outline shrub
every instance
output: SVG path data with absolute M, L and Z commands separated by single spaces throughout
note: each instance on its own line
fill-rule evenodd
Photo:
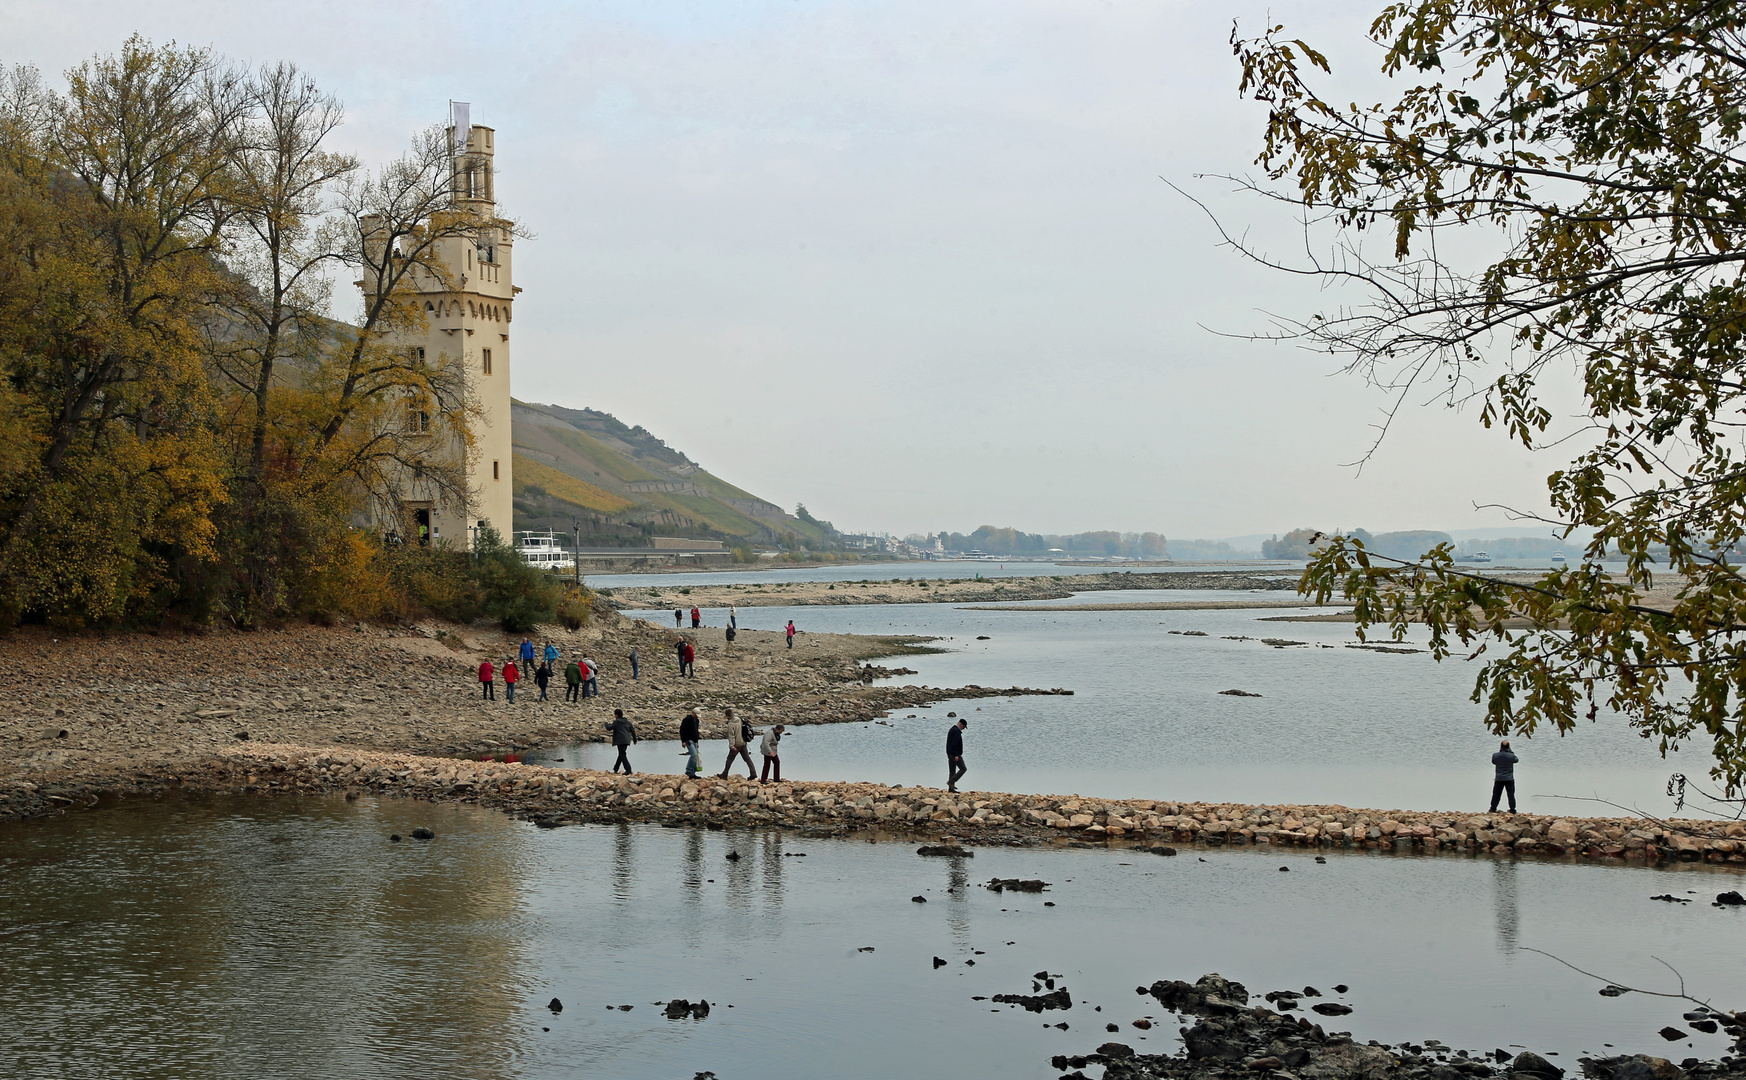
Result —
M 585 588 L 572 586 L 567 589 L 557 609 L 557 618 L 560 624 L 570 631 L 576 631 L 589 623 L 592 617 L 595 597 Z
M 562 597 L 561 587 L 542 571 L 526 563 L 492 526 L 483 522 L 479 528 L 474 553 L 474 571 L 478 584 L 485 615 L 498 621 L 507 633 L 525 633 L 532 630 L 540 623 L 553 620 Z

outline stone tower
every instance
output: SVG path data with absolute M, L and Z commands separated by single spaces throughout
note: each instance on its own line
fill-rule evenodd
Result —
M 510 222 L 497 217 L 494 190 L 494 130 L 488 126 L 470 125 L 464 146 L 452 128 L 455 205 L 478 222 L 471 236 L 448 237 L 437 244 L 437 255 L 447 269 L 452 288 L 430 274 L 419 275 L 417 283 L 427 325 L 425 331 L 397 334 L 394 344 L 418 350 L 418 356 L 459 358 L 468 374 L 468 395 L 480 410 L 474 430 L 475 451 L 468 478 L 474 504 L 470 510 L 445 500 L 412 478 L 402 488 L 402 507 L 418 538 L 428 538 L 462 548 L 471 548 L 479 523 L 488 522 L 508 541 L 513 543 L 513 496 L 510 377 L 511 368 L 510 333 L 514 296 L 521 291 L 512 284 L 513 235 Z

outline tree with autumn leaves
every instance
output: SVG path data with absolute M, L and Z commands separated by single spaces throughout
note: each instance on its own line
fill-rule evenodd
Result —
M 248 72 L 200 50 L 157 46 L 138 38 L 67 73 L 65 89 L 52 91 L 33 68 L 10 68 L 0 82 L 0 422 L 0 623 L 37 618 L 72 627 L 177 620 L 252 625 L 293 616 L 407 614 L 427 600 L 460 614 L 483 604 L 462 555 L 444 550 L 403 550 L 353 526 L 367 511 L 392 509 L 395 478 L 414 465 L 449 497 L 462 498 L 474 419 L 460 357 L 418 357 L 390 344 L 396 331 L 423 325 L 414 287 L 421 275 L 444 279 L 436 246 L 475 227 L 454 205 L 449 140 L 442 130 L 422 132 L 406 155 L 372 172 L 326 145 L 343 116 L 339 104 L 289 64 Z M 362 307 L 353 322 L 328 317 L 335 278 L 362 283 Z M 412 410 L 430 422 L 407 424 Z
M 1573 729 L 1580 720 L 1619 713 L 1664 752 L 1692 741 L 1709 743 L 1729 794 L 1746 787 L 1746 466 L 1740 445 L 1746 406 L 1746 9 L 1708 0 L 1427 0 L 1387 6 L 1369 28 L 1392 89 L 1374 105 L 1349 100 L 1323 54 L 1275 25 L 1254 38 L 1232 32 L 1244 92 L 1269 110 L 1253 191 L 1296 205 L 1307 228 L 1307 262 L 1270 264 L 1335 284 L 1343 305 L 1302 317 L 1287 328 L 1301 343 L 1329 352 L 1398 400 L 1430 386 L 1452 403 L 1475 402 L 1479 421 L 1532 449 L 1572 447 L 1548 474 L 1549 520 L 1569 536 L 1588 537 L 1581 559 L 1523 582 L 1457 565 L 1447 544 L 1407 562 L 1382 558 L 1351 537 L 1324 538 L 1301 582 L 1308 594 L 1351 600 L 1361 629 L 1427 624 L 1439 659 L 1459 644 L 1484 661 L 1473 693 L 1497 734 Z M 1561 430 L 1547 401 L 1558 385 L 1574 385 L 1585 407 L 1578 431 Z

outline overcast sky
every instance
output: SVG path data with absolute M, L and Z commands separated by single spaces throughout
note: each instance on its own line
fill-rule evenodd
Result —
M 1379 2 L 894 2 L 307 3 L 268 6 L 209 0 L 13 0 L 0 59 L 57 72 L 137 31 L 255 63 L 292 59 L 343 100 L 350 117 L 336 144 L 375 163 L 400 152 L 414 129 L 445 120 L 448 99 L 471 101 L 473 121 L 495 127 L 502 206 L 537 235 L 517 245 L 513 393 L 524 400 L 600 408 L 653 431 L 724 478 L 791 508 L 798 500 L 842 528 L 902 533 L 997 524 L 1053 533 L 1107 528 L 1209 538 L 1310 526 L 1468 529 L 1508 523 L 1488 502 L 1538 509 L 1554 460 L 1525 454 L 1479 426 L 1475 412 L 1413 407 L 1362 472 L 1348 466 L 1368 448 L 1385 402 L 1323 355 L 1216 335 L 1267 328 L 1266 311 L 1306 314 L 1329 298 L 1241 262 L 1167 177 L 1272 248 L 1289 249 L 1295 238 L 1268 209 L 1196 174 L 1247 172 L 1258 147 L 1263 108 L 1237 98 L 1230 20 L 1256 33 L 1269 15 L 1333 54 L 1346 99 L 1375 97 L 1374 54 L 1361 36 Z

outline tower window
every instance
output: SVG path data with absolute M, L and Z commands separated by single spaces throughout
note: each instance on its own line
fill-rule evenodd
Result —
M 492 357 L 490 348 L 482 349 L 482 374 L 487 375 L 492 375 Z
M 493 460 L 493 480 L 500 480 L 500 464 L 498 460 Z

